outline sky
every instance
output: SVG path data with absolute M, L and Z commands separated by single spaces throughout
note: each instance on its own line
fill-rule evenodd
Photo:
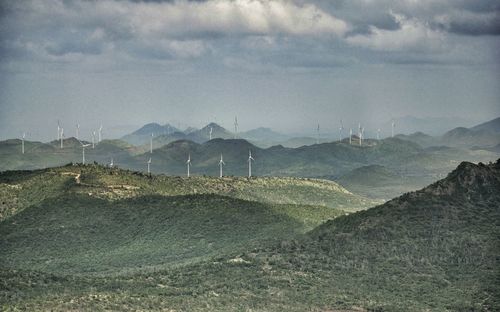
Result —
M 491 0 L 262 0 L 154 1 L 111 0 L 89 1 L 62 0 L 23 0 L 19 1 L 0 1 L 0 139 L 19 137 L 26 130 L 32 139 L 48 140 L 56 137 L 58 119 L 68 136 L 73 135 L 76 123 L 80 123 L 83 138 L 102 123 L 104 136 L 118 137 L 148 122 L 169 123 L 179 127 L 201 127 L 212 120 L 230 129 L 237 114 L 241 131 L 263 126 L 290 133 L 313 132 L 319 122 L 324 132 L 337 130 L 341 118 L 346 127 L 362 124 L 372 128 L 384 125 L 393 118 L 412 116 L 424 118 L 439 117 L 470 123 L 486 121 L 500 116 L 500 2 Z

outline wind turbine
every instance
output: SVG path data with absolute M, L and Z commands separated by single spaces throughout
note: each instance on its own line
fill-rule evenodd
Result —
M 22 139 L 22 154 L 26 153 L 25 152 L 25 145 L 24 143 L 26 135 L 26 132 L 23 132 Z
M 114 166 L 114 161 L 112 157 L 111 160 L 109 167 L 110 165 L 110 168 L 113 168 Z
M 238 128 L 238 123 L 237 116 L 235 116 L 234 123 L 234 136 L 235 140 L 237 138 Z
M 342 138 L 343 124 L 342 119 L 340 120 L 339 135 L 339 142 L 343 141 L 342 140 Z
M 352 144 L 352 138 L 353 132 L 352 128 L 350 128 L 349 143 L 351 146 Z
M 212 126 L 210 126 L 209 131 L 209 140 L 212 140 L 212 134 L 213 130 Z
M 147 171 L 149 175 L 150 173 L 150 165 L 152 161 L 152 160 L 150 157 L 147 163 Z
M 252 161 L 255 161 L 253 157 L 252 158 L 251 150 L 249 150 L 248 165 L 249 166 L 248 169 L 248 171 L 249 169 L 248 174 L 249 179 L 252 175 Z
M 391 130 L 393 130 L 391 132 L 393 138 L 394 136 L 395 122 L 396 121 L 392 120 L 391 126 Z
M 154 135 L 155 134 L 151 133 L 150 144 L 150 152 L 152 155 L 153 151 L 153 139 Z
M 225 162 L 223 161 L 223 157 L 221 152 L 220 162 L 219 160 L 220 176 L 218 177 L 222 178 L 223 176 L 223 165 L 225 165 Z
M 60 124 L 59 120 L 57 120 L 57 140 L 60 140 L 60 130 L 61 132 Z
M 63 149 L 63 142 L 64 134 L 64 130 L 65 129 L 61 128 L 60 135 L 60 148 Z
M 99 130 L 98 128 L 98 143 L 100 143 L 102 139 L 102 131 L 103 127 L 101 123 Z
M 76 125 L 76 139 L 79 140 L 79 133 L 80 125 L 78 122 Z
M 365 130 L 363 126 L 361 129 L 360 135 L 361 133 L 360 138 L 360 146 L 361 146 L 364 139 L 364 130 Z
M 190 154 L 188 154 L 188 158 L 186 162 L 187 170 L 187 175 L 188 179 L 190 177 L 190 173 L 191 161 Z
M 88 144 L 84 144 L 80 141 L 78 142 L 81 144 L 82 148 L 82 163 L 84 166 L 85 162 L 85 148 L 91 145 L 90 143 Z
M 317 137 L 316 144 L 319 144 L 320 136 L 320 126 L 318 122 L 317 129 Z
M 94 130 L 92 133 L 92 149 L 96 148 L 95 147 L 95 139 L 96 133 Z

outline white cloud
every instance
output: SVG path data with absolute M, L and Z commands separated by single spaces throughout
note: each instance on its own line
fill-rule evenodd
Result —
M 180 35 L 189 34 L 196 35 L 210 33 L 226 35 L 235 34 L 273 34 L 280 33 L 294 35 L 317 34 L 332 34 L 342 36 L 347 30 L 347 23 L 321 10 L 312 4 L 299 6 L 290 1 L 280 0 L 213 0 L 204 2 L 177 1 L 170 3 L 138 3 L 125 5 L 125 10 L 114 9 L 116 18 L 128 20 L 131 27 L 141 35 Z M 108 1 L 97 3 L 97 9 L 113 6 L 123 7 L 122 2 Z

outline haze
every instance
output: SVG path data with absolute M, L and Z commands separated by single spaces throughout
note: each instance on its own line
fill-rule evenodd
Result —
M 361 122 L 373 127 L 402 116 L 457 118 L 457 125 L 485 121 L 500 115 L 499 66 L 500 4 L 496 1 L 395 1 L 337 1 L 327 0 L 305 1 L 224 0 L 208 1 L 88 1 L 36 0 L 1 2 L 0 33 L 0 139 L 19 137 L 23 131 L 30 131 L 33 140 L 55 139 L 58 119 L 71 135 L 75 124 L 80 122 L 88 137 L 91 129 L 102 123 L 108 136 L 120 136 L 148 122 L 170 123 L 183 127 L 191 126 L 200 127 L 213 120 L 229 129 L 237 114 L 241 130 L 265 126 L 284 132 L 311 132 L 319 122 L 326 131 L 334 131 L 342 118 L 347 127 Z

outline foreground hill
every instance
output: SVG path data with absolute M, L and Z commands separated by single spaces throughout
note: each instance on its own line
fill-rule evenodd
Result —
M 8 252 L 2 265 L 0 299 L 6 309 L 51 310 L 161 310 L 218 311 L 222 310 L 313 311 L 347 310 L 364 311 L 497 311 L 500 307 L 500 286 L 498 282 L 500 231 L 500 161 L 490 165 L 463 163 L 445 178 L 419 191 L 402 196 L 377 207 L 334 219 L 316 228 L 304 236 L 295 236 L 277 243 L 267 242 L 259 247 L 250 243 L 247 250 L 237 249 L 233 253 L 219 255 L 209 260 L 166 269 L 154 265 L 154 273 L 143 268 L 140 273 L 109 274 L 97 276 L 82 272 L 77 275 L 62 275 L 57 271 L 68 272 L 76 267 L 50 266 L 55 255 L 37 246 L 31 240 L 39 240 L 58 231 L 64 234 L 71 233 L 67 226 L 46 228 L 50 219 L 56 225 L 60 219 L 59 215 L 65 213 L 70 220 L 79 215 L 73 226 L 80 229 L 81 236 L 68 235 L 71 240 L 86 241 L 87 235 L 104 230 L 98 224 L 113 225 L 112 219 L 103 217 L 102 213 L 110 213 L 111 207 L 99 211 L 89 205 L 75 212 L 71 206 L 66 209 L 50 208 L 45 222 L 42 213 L 32 215 L 26 210 L 0 223 L 3 238 L 2 248 L 18 248 L 16 252 Z M 113 250 L 105 260 L 115 266 L 130 265 L 142 258 L 143 246 L 156 242 L 144 240 L 140 231 L 125 227 L 126 231 L 138 237 L 122 245 L 132 251 L 126 255 L 115 256 L 124 250 Z M 151 201 L 151 206 L 140 211 L 128 210 L 119 221 L 133 220 L 160 239 L 171 230 L 155 227 L 160 209 L 151 209 L 159 201 Z M 97 240 L 87 254 L 80 252 L 76 266 L 86 268 L 101 241 Z M 184 226 L 193 226 L 199 222 L 217 222 L 218 217 L 227 218 L 238 211 L 229 210 L 227 214 L 214 214 L 214 218 L 205 215 Z M 105 244 L 119 240 L 122 233 L 114 232 L 112 227 L 102 235 L 102 248 L 109 248 Z M 32 264 L 31 258 L 39 259 L 41 271 L 11 269 L 17 265 Z M 174 245 L 189 246 L 184 240 L 165 241 L 155 246 L 159 252 Z M 258 225 L 256 236 L 274 234 L 264 225 Z M 182 223 L 188 222 L 181 213 L 170 216 Z M 207 203 L 226 199 L 209 197 L 202 199 Z M 242 236 L 248 230 L 243 226 L 241 231 L 229 233 Z M 18 251 L 21 242 L 30 244 L 24 251 Z M 237 213 L 235 227 L 240 228 L 242 220 Z M 268 220 L 273 223 L 274 218 L 272 214 L 256 223 Z M 216 228 L 225 232 L 223 225 L 215 223 Z M 72 255 L 75 247 L 65 243 Z M 164 258 L 151 256 L 153 262 Z
M 158 176 L 148 176 L 138 173 L 92 165 L 84 166 L 70 166 L 29 172 L 4 172 L 0 176 L 0 245 L 2 252 L 0 263 L 3 268 L 40 270 L 45 272 L 78 274 L 135 271 L 191 263 L 249 248 L 265 242 L 294 237 L 329 219 L 349 211 L 366 208 L 374 202 L 352 194 L 333 182 L 290 178 L 217 178 L 201 177 L 185 178 Z
M 188 178 L 150 175 L 114 168 L 108 168 L 97 165 L 66 165 L 68 166 L 32 171 L 11 171 L 0 173 L 0 193 L 2 200 L 0 204 L 0 220 L 5 219 L 30 206 L 37 205 L 48 198 L 55 198 L 68 194 L 89 196 L 95 198 L 114 201 L 124 199 L 151 196 L 162 196 L 166 197 L 205 194 L 213 194 L 245 200 L 251 200 L 265 203 L 280 204 L 317 205 L 349 211 L 364 209 L 373 205 L 375 201 L 353 194 L 334 182 L 314 179 L 284 178 L 269 177 L 253 178 L 226 177 L 222 178 L 204 177 L 192 177 Z

